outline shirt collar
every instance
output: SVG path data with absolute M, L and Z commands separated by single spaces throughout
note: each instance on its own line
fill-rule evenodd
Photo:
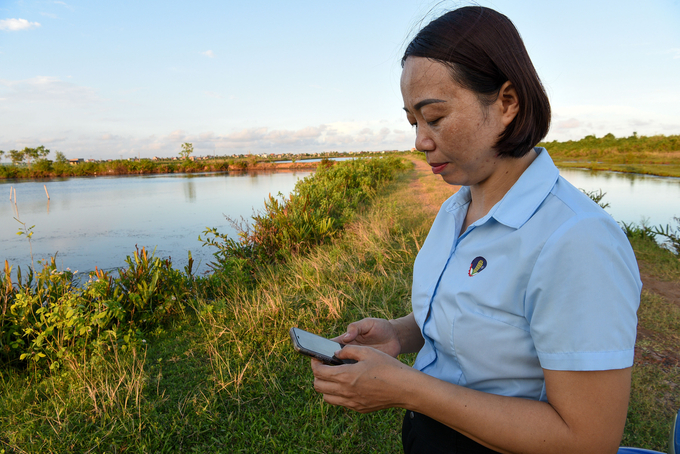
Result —
M 492 217 L 500 223 L 516 229 L 521 227 L 534 213 L 551 191 L 559 176 L 559 171 L 545 149 L 541 147 L 534 148 L 538 155 L 502 199 L 490 210 L 488 214 L 473 224 L 480 225 Z M 445 210 L 450 213 L 469 203 L 471 199 L 469 187 L 463 186 L 457 193 L 452 196 L 446 204 Z

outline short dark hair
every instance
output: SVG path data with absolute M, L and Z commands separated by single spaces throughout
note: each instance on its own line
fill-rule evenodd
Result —
M 548 132 L 551 115 L 550 104 L 544 88 L 529 57 L 521 37 L 512 22 L 505 16 L 491 9 L 479 6 L 469 6 L 450 11 L 432 21 L 419 32 L 407 47 L 402 60 L 402 67 L 409 56 L 422 57 L 443 63 L 449 67 L 453 79 L 463 87 L 476 93 L 483 105 L 490 105 L 496 100 L 502 85 L 508 80 L 513 84 L 519 99 L 519 113 L 500 136 L 494 148 L 500 156 L 521 157 L 530 151 Z

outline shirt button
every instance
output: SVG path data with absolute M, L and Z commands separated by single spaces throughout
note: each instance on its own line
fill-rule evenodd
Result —
M 409 415 L 410 419 L 414 419 L 415 416 L 413 411 L 411 411 Z

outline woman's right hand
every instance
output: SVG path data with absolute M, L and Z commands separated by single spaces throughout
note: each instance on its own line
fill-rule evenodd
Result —
M 372 347 L 396 358 L 401 353 L 402 349 L 397 329 L 388 320 L 376 318 L 366 318 L 359 321 L 351 323 L 347 328 L 347 332 L 332 340 L 346 344 L 362 345 Z

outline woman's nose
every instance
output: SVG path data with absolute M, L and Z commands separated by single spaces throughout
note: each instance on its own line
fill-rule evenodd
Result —
M 415 148 L 419 151 L 424 152 L 433 151 L 435 146 L 434 142 L 426 133 L 425 128 L 418 128 L 416 134 Z

